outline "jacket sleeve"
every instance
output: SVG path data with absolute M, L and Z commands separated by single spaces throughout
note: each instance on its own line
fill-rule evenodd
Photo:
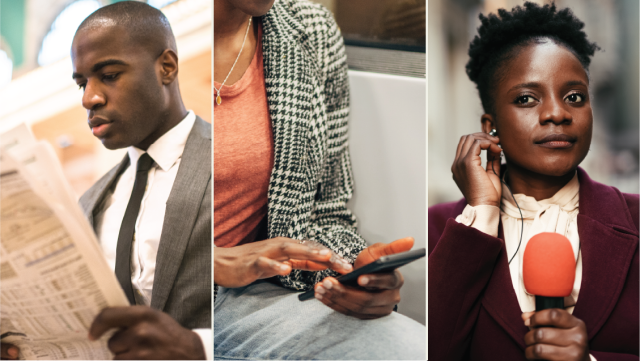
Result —
M 640 359 L 637 355 L 633 355 L 616 353 L 607 352 L 593 351 L 589 353 L 595 357 L 597 361 L 636 361 L 640 360 Z
M 471 335 L 479 313 L 481 296 L 490 278 L 503 244 L 502 240 L 457 222 L 452 218 L 441 217 L 441 226 L 434 226 L 431 221 L 437 221 L 438 215 L 430 211 L 428 273 L 429 359 L 434 361 L 443 360 L 462 360 L 467 352 L 471 339 Z
M 323 107 L 326 115 L 326 125 L 323 130 L 326 134 L 323 165 L 317 180 L 315 198 L 308 225 L 307 237 L 326 246 L 349 261 L 353 263 L 358 255 L 366 246 L 366 241 L 357 233 L 355 217 L 345 204 L 353 195 L 353 178 L 348 146 L 349 84 L 345 49 L 342 36 L 330 12 L 322 8 L 320 13 L 323 18 L 319 21 L 327 28 L 322 37 L 324 41 L 318 43 L 318 72 L 325 90 L 322 92 L 324 99 Z M 336 272 L 330 270 L 314 272 L 294 270 L 289 276 L 279 277 L 284 286 L 300 290 L 307 290 L 327 276 L 336 276 Z

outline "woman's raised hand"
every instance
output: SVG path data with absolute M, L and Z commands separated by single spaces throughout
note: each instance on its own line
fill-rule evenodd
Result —
M 451 169 L 453 174 L 453 178 L 459 188 L 462 192 L 468 204 L 472 206 L 483 205 L 487 205 L 500 206 L 501 194 L 502 190 L 500 180 L 500 159 L 501 149 L 498 145 L 499 137 L 480 132 L 473 134 L 462 136 L 458 145 L 454 162 Z M 487 150 L 489 159 L 486 169 L 482 168 L 480 155 L 482 150 Z
M 349 272 L 354 268 L 350 263 L 337 255 L 327 248 L 311 241 L 302 243 L 288 238 L 280 237 L 228 248 L 216 247 L 214 251 L 214 282 L 221 286 L 231 288 L 245 286 L 257 280 L 271 277 L 288 275 L 292 269 L 300 269 L 312 271 L 317 271 L 329 268 L 343 274 Z

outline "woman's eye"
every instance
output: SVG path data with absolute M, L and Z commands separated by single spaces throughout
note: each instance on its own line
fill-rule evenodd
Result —
M 530 104 L 534 102 L 535 102 L 535 100 L 532 96 L 526 95 L 525 95 L 517 98 L 515 102 L 517 103 L 515 104 Z
M 575 93 L 570 95 L 565 99 L 569 102 L 574 103 L 579 103 L 584 101 L 584 97 L 583 95 L 578 93 Z

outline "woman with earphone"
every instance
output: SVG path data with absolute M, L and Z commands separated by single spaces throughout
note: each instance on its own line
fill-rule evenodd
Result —
M 481 17 L 482 24 L 470 46 L 467 73 L 478 89 L 485 113 L 481 118 L 482 132 L 461 136 L 452 167 L 453 178 L 465 197 L 461 201 L 437 205 L 429 209 L 429 360 L 638 360 L 638 318 L 639 302 L 638 259 L 639 195 L 621 193 L 616 189 L 593 181 L 579 165 L 588 153 L 592 136 L 593 118 L 590 100 L 588 66 L 597 46 L 587 40 L 580 21 L 567 9 L 557 11 L 554 4 L 542 6 L 526 3 L 510 12 L 500 9 L 500 16 Z M 576 276 L 571 295 L 564 300 L 565 308 L 535 312 L 535 297 L 525 291 L 522 279 L 522 256 L 528 239 L 541 232 L 556 232 L 568 238 L 576 256 Z M 487 154 L 487 167 L 482 168 L 480 155 L 484 149 Z

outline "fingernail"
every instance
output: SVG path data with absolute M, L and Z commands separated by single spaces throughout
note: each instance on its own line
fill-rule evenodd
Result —
M 286 271 L 288 270 L 288 266 L 286 265 L 280 265 L 279 267 L 282 271 Z
M 19 353 L 18 349 L 14 347 L 10 347 L 7 352 L 11 357 L 17 357 Z
M 332 288 L 333 284 L 328 280 L 324 280 L 322 283 L 322 284 L 324 287 L 324 288 L 328 289 L 328 290 Z
M 318 254 L 322 255 L 326 255 L 330 253 L 330 250 L 326 249 L 324 249 L 318 252 L 320 253 Z
M 367 277 L 361 277 L 360 282 L 361 285 L 365 285 L 368 284 L 369 280 L 369 278 Z
M 351 270 L 352 269 L 352 265 L 349 263 L 345 261 L 345 263 L 343 263 L 343 268 L 347 270 Z
M 524 325 L 526 326 L 530 326 L 530 319 L 526 319 L 528 320 L 525 320 Z
M 321 286 L 320 286 L 316 288 L 315 292 L 321 294 L 325 294 L 326 290 Z

